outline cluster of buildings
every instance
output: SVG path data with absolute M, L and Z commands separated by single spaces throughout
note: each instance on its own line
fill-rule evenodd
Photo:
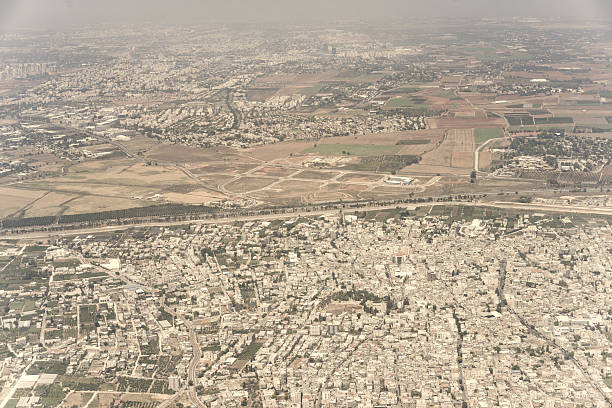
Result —
M 196 224 L 166 228 L 156 227 L 108 234 L 61 238 L 49 246 L 3 247 L 4 257 L 12 257 L 39 277 L 38 283 L 22 284 L 0 291 L 0 300 L 9 307 L 0 317 L 7 344 L 1 369 L 5 387 L 12 387 L 33 360 L 41 364 L 39 373 L 93 379 L 96 386 L 159 395 L 180 393 L 194 405 L 231 406 L 258 402 L 267 407 L 348 406 L 528 406 L 555 407 L 570 403 L 603 408 L 612 395 L 608 380 L 612 375 L 608 337 L 611 317 L 607 305 L 611 264 L 609 225 L 595 220 L 579 222 L 541 214 L 520 214 L 504 217 L 484 216 L 479 219 L 443 216 L 407 217 L 381 212 L 228 224 Z

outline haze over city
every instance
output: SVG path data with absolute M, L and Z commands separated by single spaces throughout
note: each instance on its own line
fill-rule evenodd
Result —
M 0 408 L 371 407 L 445 408 L 508 407 L 549 408 L 610 407 L 612 396 L 612 194 L 612 4 L 602 0 L 544 0 L 318 1 L 4 0 L 0 2 Z
M 4 0 L 0 4 L 0 27 L 46 27 L 70 26 L 86 23 L 135 23 L 144 21 L 168 24 L 199 24 L 203 23 L 226 24 L 246 22 L 255 24 L 260 23 L 302 23 L 327 24 L 339 21 L 355 20 L 360 21 L 404 21 L 408 24 L 418 18 L 500 18 L 519 17 L 609 20 L 612 16 L 612 4 L 606 0 L 527 0 L 505 1 L 475 0 L 435 0 L 431 1 L 413 0 L 385 0 L 378 2 L 362 0 L 340 0 L 330 1 L 318 0 L 306 2 L 293 0 L 260 0 L 254 1 L 232 0 L 222 2 L 205 0 L 180 0 L 170 3 L 164 0 L 130 0 L 126 1 L 112 0 L 102 2 L 93 0 Z

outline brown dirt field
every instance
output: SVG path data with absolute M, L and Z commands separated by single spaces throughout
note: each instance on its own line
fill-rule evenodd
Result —
M 216 162 L 212 163 L 209 163 L 199 166 L 190 167 L 189 169 L 193 174 L 198 175 L 202 175 L 219 173 L 226 174 L 242 174 L 260 165 L 259 163 Z
M 246 93 L 247 99 L 251 101 L 264 102 L 268 99 L 275 95 L 281 88 L 275 87 L 270 87 L 268 88 L 252 88 L 247 90 Z
M 241 177 L 241 178 L 225 186 L 226 190 L 236 193 L 244 193 L 252 191 L 261 189 L 273 183 L 275 180 L 267 178 L 247 177 Z
M 58 182 L 92 183 L 97 184 L 117 185 L 157 187 L 168 185 L 183 183 L 190 183 L 190 178 L 174 167 L 161 165 L 153 166 L 148 166 L 143 163 L 138 163 L 128 166 L 121 164 L 117 166 L 112 166 L 102 169 L 97 168 L 91 171 L 71 172 L 64 176 L 57 179 Z
M 125 159 L 110 159 L 106 160 L 95 160 L 83 162 L 74 165 L 68 168 L 68 176 L 77 173 L 99 171 L 105 171 L 112 168 L 114 172 L 118 173 L 128 168 L 134 164 L 133 160 Z
M 225 196 L 220 194 L 215 194 L 208 190 L 200 189 L 183 194 L 179 193 L 164 193 L 164 198 L 172 202 L 190 204 L 203 204 L 225 198 Z
M 276 95 L 281 96 L 288 96 L 298 94 L 305 89 L 310 88 L 323 81 L 329 81 L 337 75 L 337 72 L 332 71 L 316 74 L 300 74 L 296 75 L 290 83 L 288 83 L 277 92 Z
M 67 396 L 63 402 L 64 406 L 70 407 L 74 406 L 81 407 L 85 406 L 89 400 L 90 400 L 94 393 L 92 392 L 73 392 Z
M 608 125 L 608 121 L 604 117 L 612 115 L 612 108 L 606 112 L 598 111 L 594 111 L 588 110 L 587 112 L 567 110 L 554 110 L 555 116 L 565 116 L 572 117 L 577 125 Z
M 0 201 L 0 217 L 5 217 L 13 213 L 18 211 L 25 206 L 44 195 L 45 191 L 37 190 L 33 190 L 19 189 L 7 187 L 0 187 L 0 197 L 2 198 Z
M 272 87 L 282 87 L 292 82 L 296 81 L 297 74 L 285 73 L 280 73 L 276 74 L 273 74 L 258 78 L 253 82 L 253 87 L 263 88 Z
M 446 164 L 423 164 L 423 163 L 411 165 L 406 167 L 399 172 L 398 171 L 398 175 L 408 175 L 410 176 L 422 174 L 429 175 L 433 175 L 437 174 L 444 175 L 453 175 L 457 174 L 465 175 L 469 174 L 470 170 L 469 168 L 454 168 L 450 167 L 450 152 L 446 160 L 449 162 Z
M 217 188 L 218 186 L 228 182 L 235 177 L 231 175 L 213 174 L 209 175 L 198 175 L 198 179 L 210 187 Z
M 493 154 L 487 149 L 485 149 L 480 152 L 479 157 L 479 161 L 478 168 L 481 169 L 487 169 L 490 165 L 493 158 Z
M 27 209 L 24 216 L 27 217 L 45 216 L 52 215 L 57 215 L 62 209 L 61 205 L 69 200 L 76 197 L 76 195 L 61 194 L 59 193 L 51 192 L 41 199 L 37 201 L 31 206 Z
M 110 408 L 115 406 L 114 402 L 117 400 L 148 403 L 154 403 L 163 401 L 171 397 L 171 395 L 151 394 L 144 393 L 140 394 L 132 393 L 128 394 L 116 393 L 99 393 L 92 402 L 92 406 L 99 408 Z
M 338 172 L 321 171 L 313 170 L 305 170 L 292 177 L 301 179 L 324 180 L 328 180 L 338 175 Z
M 347 181 L 360 182 L 375 182 L 380 180 L 384 177 L 373 175 L 354 173 L 348 173 L 338 178 L 338 181 L 342 181 L 343 182 Z
M 473 129 L 453 129 L 448 131 L 448 135 L 442 144 L 436 149 L 423 155 L 421 164 L 426 165 L 457 167 L 471 167 L 473 162 L 472 158 L 475 147 L 473 133 Z M 416 166 L 410 166 L 409 170 Z
M 359 302 L 353 301 L 349 301 L 347 302 L 332 302 L 327 306 L 326 311 L 330 313 L 338 315 L 344 312 L 348 312 L 351 313 L 361 311 L 364 309 Z
M 275 188 L 282 189 L 286 193 L 291 195 L 300 194 L 313 191 L 317 191 L 321 184 L 320 182 L 312 181 L 285 180 L 275 185 Z
M 442 130 L 429 129 L 427 130 L 394 132 L 384 133 L 370 133 L 363 135 L 330 137 L 324 139 L 325 144 L 336 144 L 379 145 L 395 145 L 399 140 L 410 139 L 428 139 L 433 140 L 442 137 L 443 133 Z
M 481 94 L 463 93 L 459 93 L 464 99 L 469 101 L 476 105 L 481 105 L 490 103 L 495 98 L 495 94 Z
M 286 177 L 297 172 L 299 170 L 288 168 L 277 167 L 271 166 L 266 166 L 250 174 L 256 176 L 265 176 L 282 177 Z
M 335 191 L 319 191 L 308 194 L 304 197 L 304 201 L 310 203 L 314 203 L 334 201 L 338 201 L 346 198 L 346 195 L 341 192 Z
M 104 152 L 111 151 L 118 151 L 117 147 L 109 143 L 107 144 L 100 144 L 83 147 L 83 148 L 79 150 L 86 150 L 90 151 L 94 153 Z
M 419 145 L 406 145 L 397 153 L 400 155 L 421 155 L 425 153 L 434 149 L 441 138 L 441 137 L 427 144 Z
M 443 134 L 443 130 L 429 129 L 430 130 L 396 132 L 377 134 L 369 134 L 353 136 L 344 136 L 325 138 L 323 143 L 330 144 L 348 144 L 367 145 L 371 144 L 380 145 L 395 145 L 399 140 L 406 139 L 429 139 L 433 141 L 441 138 Z M 301 152 L 306 149 L 314 146 L 315 143 L 321 143 L 321 141 L 311 141 L 307 142 L 301 141 L 287 141 L 272 145 L 258 146 L 238 152 L 246 158 L 254 158 L 259 160 L 298 164 L 303 160 L 299 158 Z M 427 145 L 412 145 L 411 147 L 420 152 L 425 151 L 421 148 L 427 148 Z M 409 154 L 419 154 L 417 153 L 406 153 Z M 293 153 L 293 157 L 289 156 Z
M 252 157 L 259 160 L 268 161 L 272 161 L 276 159 L 288 158 L 292 152 L 295 156 L 302 151 L 312 146 L 314 142 L 293 141 L 289 141 L 271 145 L 259 146 L 243 150 L 239 153 L 245 157 Z
M 355 184 L 335 183 L 331 183 L 323 187 L 324 192 L 325 191 L 338 191 L 353 192 L 357 192 L 366 190 L 369 186 Z
M 389 186 L 380 186 L 382 187 L 377 187 L 371 190 L 372 193 L 379 194 L 405 195 L 409 193 L 410 189 L 409 187 L 405 187 Z
M 101 183 L 89 182 L 62 182 L 58 179 L 50 179 L 43 182 L 31 182 L 23 185 L 33 189 L 51 188 L 54 192 L 72 195 L 88 195 L 119 198 L 130 199 L 134 196 L 146 196 L 154 194 L 161 191 L 160 188 L 153 187 L 124 185 L 109 185 Z M 93 197 L 94 200 L 99 200 L 100 198 Z
M 474 155 L 470 152 L 452 152 L 452 167 L 469 168 L 473 167 L 473 159 Z
M 152 149 L 147 153 L 146 157 L 153 160 L 167 161 L 179 163 L 198 162 L 219 160 L 221 159 L 234 161 L 239 159 L 234 150 L 226 147 L 202 148 L 190 147 L 181 145 L 161 144 Z
M 160 144 L 159 142 L 153 139 L 140 135 L 136 135 L 134 136 L 130 136 L 130 141 L 115 141 L 128 149 L 131 153 L 135 153 L 139 151 L 148 150 L 153 148 Z
M 505 127 L 505 122 L 502 118 L 486 119 L 470 119 L 448 118 L 441 118 L 436 120 L 437 127 L 443 129 L 461 129 L 482 128 Z
M 108 197 L 101 199 L 99 196 L 94 198 L 85 196 L 74 200 L 69 203 L 69 207 L 64 214 L 71 214 L 95 212 L 114 210 L 129 208 L 146 206 L 154 204 L 153 202 Z

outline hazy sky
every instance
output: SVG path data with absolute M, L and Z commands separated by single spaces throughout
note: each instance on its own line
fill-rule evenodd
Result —
M 595 18 L 612 20 L 612 0 L 299 0 L 82 0 L 0 0 L 0 29 L 12 28 L 77 25 L 81 23 L 136 22 L 144 21 L 182 23 L 264 22 L 268 23 L 299 22 L 317 22 L 332 23 L 336 20 L 362 20 L 407 19 L 422 17 L 510 17 L 514 16 L 531 17 Z

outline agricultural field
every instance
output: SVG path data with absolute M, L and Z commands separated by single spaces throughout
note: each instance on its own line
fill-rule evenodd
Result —
M 428 144 L 431 142 L 430 139 L 402 139 L 397 142 L 396 145 L 419 145 Z
M 472 166 L 473 162 L 473 153 L 475 149 L 474 133 L 472 129 L 459 129 L 455 130 L 449 130 L 447 136 L 440 146 L 436 149 L 423 155 L 421 163 L 426 165 L 452 167 L 468 168 Z
M 3 198 L 0 201 L 0 217 L 5 217 L 17 213 L 22 209 L 44 196 L 45 192 L 44 190 L 26 190 L 8 187 L 0 187 L 0 196 Z
M 311 153 L 332 156 L 348 155 L 357 156 L 391 155 L 397 153 L 401 148 L 397 146 L 373 145 L 349 144 L 317 144 L 317 146 L 306 149 L 301 152 L 306 154 Z
M 475 129 L 474 134 L 474 141 L 477 146 L 491 139 L 502 138 L 504 137 L 503 129 L 497 128 L 478 128 L 480 129 Z
M 385 107 L 390 108 L 403 108 L 418 109 L 423 107 L 427 99 L 417 96 L 411 97 L 396 97 L 389 99 L 385 105 Z

